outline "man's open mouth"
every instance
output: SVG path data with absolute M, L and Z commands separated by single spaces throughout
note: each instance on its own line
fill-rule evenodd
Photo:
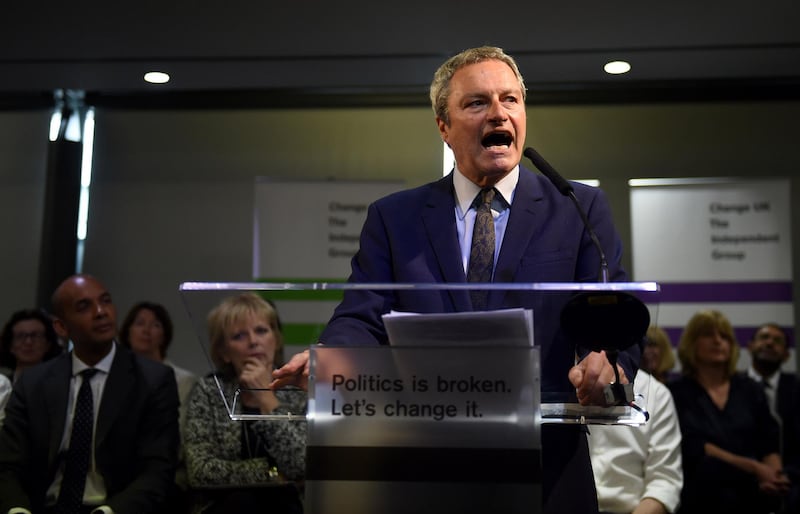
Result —
M 494 132 L 487 135 L 483 138 L 481 142 L 483 147 L 487 148 L 496 147 L 510 147 L 513 142 L 513 138 L 510 133 L 504 132 Z

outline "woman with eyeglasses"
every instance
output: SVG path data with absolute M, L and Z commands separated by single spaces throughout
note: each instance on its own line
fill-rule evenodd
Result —
M 14 382 L 24 370 L 59 355 L 64 350 L 60 345 L 49 315 L 40 309 L 23 309 L 13 313 L 5 325 L 0 338 L 0 367 L 4 368 L 3 373 Z

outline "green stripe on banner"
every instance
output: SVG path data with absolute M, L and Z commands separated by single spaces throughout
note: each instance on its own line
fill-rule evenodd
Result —
M 343 290 L 339 289 L 334 290 L 318 289 L 314 290 L 310 289 L 308 290 L 279 290 L 261 291 L 260 294 L 265 298 L 274 301 L 341 301 L 343 297 Z M 342 283 L 347 282 L 343 279 L 319 278 L 261 278 L 257 280 L 263 283 L 276 283 L 281 284 L 286 283 L 299 284 L 322 283 Z
M 316 344 L 319 340 L 319 336 L 327 323 L 286 323 L 282 326 L 285 345 L 305 345 Z

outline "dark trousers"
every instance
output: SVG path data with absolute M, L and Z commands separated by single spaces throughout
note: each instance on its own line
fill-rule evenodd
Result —
M 597 497 L 586 435 L 586 427 L 581 425 L 564 425 L 542 424 L 542 481 L 544 514 L 592 514 L 598 512 Z

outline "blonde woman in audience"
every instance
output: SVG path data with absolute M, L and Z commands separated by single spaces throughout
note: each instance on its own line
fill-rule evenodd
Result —
M 789 481 L 783 473 L 779 447 L 779 428 L 770 411 L 765 394 L 758 384 L 743 374 L 737 374 L 738 345 L 730 321 L 718 310 L 697 312 L 688 322 L 680 339 L 678 355 L 682 368 L 682 377 L 669 383 L 678 412 L 683 441 L 682 445 L 684 477 L 680 513 L 739 512 L 753 514 L 773 512 L 788 491 Z
M 301 494 L 297 484 L 305 474 L 306 421 L 269 420 L 261 419 L 242 421 L 231 420 L 218 390 L 217 379 L 223 390 L 224 396 L 229 399 L 240 389 L 237 410 L 243 414 L 297 414 L 306 412 L 306 393 L 291 388 L 274 391 L 268 390 L 274 368 L 281 365 L 283 344 L 277 312 L 272 305 L 253 293 L 244 293 L 224 299 L 209 315 L 208 320 L 211 358 L 218 370 L 217 375 L 200 379 L 190 395 L 184 437 L 190 485 L 200 492 L 198 506 L 205 512 L 242 512 L 303 513 Z
M 671 342 L 667 333 L 661 328 L 654 326 L 650 326 L 646 332 L 645 346 L 643 350 L 639 369 L 643 369 L 662 383 L 666 383 L 669 378 L 670 372 L 674 367 L 676 361 Z

